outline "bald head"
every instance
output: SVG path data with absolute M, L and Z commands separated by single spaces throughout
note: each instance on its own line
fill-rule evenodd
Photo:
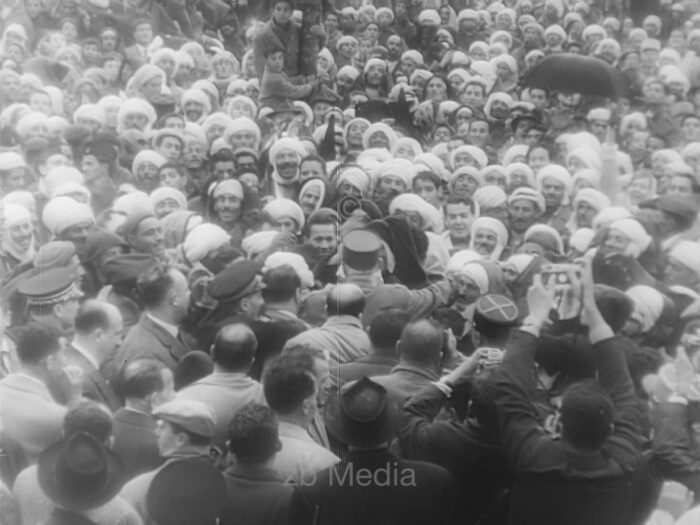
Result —
M 80 307 L 75 320 L 75 339 L 84 347 L 89 349 L 99 355 L 105 355 L 111 353 L 122 341 L 123 321 L 120 311 L 113 304 L 95 300 L 87 300 Z
M 344 283 L 346 284 L 339 284 L 331 288 L 328 293 L 326 302 L 327 312 L 329 316 L 336 315 L 350 315 L 358 318 L 364 310 L 365 303 L 365 299 L 363 291 L 357 285 Z
M 252 330 L 246 324 L 239 323 L 224 326 L 218 332 L 211 352 L 214 363 L 219 367 L 229 372 L 247 372 L 252 364 L 257 348 L 257 340 Z
M 443 331 L 438 325 L 426 319 L 421 319 L 408 324 L 402 332 L 399 344 L 399 349 L 401 360 L 405 362 L 413 363 L 423 366 L 430 366 L 440 361 L 443 345 L 444 338 Z

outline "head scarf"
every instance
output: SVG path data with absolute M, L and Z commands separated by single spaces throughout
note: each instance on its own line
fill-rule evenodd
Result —
M 482 229 L 488 230 L 496 234 L 497 238 L 497 243 L 493 251 L 487 258 L 494 261 L 499 259 L 508 242 L 508 233 L 506 228 L 501 221 L 490 217 L 480 217 L 472 223 L 471 233 L 470 250 L 476 251 L 474 245 L 475 237 L 478 231 Z
M 420 214 L 423 224 L 423 230 L 438 233 L 442 232 L 442 217 L 439 211 L 433 206 L 417 195 L 410 193 L 405 193 L 395 197 L 391 202 L 389 206 L 389 211 L 392 216 L 398 211 L 413 212 Z
M 34 238 L 31 212 L 26 208 L 17 204 L 5 204 L 3 207 L 3 215 L 2 234 L 1 236 L 3 249 L 15 258 L 21 264 L 32 260 L 34 256 Z M 27 248 L 23 249 L 14 241 L 10 232 L 12 228 L 20 225 L 29 225 L 32 231 L 32 239 Z
M 325 199 L 326 191 L 326 185 L 323 180 L 317 178 L 308 180 L 302 187 L 299 193 L 298 201 L 301 203 L 302 196 L 309 190 L 316 187 L 319 191 L 319 199 L 315 206 L 313 211 L 317 211 L 318 209 L 322 207 Z
M 628 289 L 625 294 L 634 301 L 634 308 L 630 319 L 637 321 L 640 324 L 642 333 L 647 333 L 653 328 L 660 318 L 663 311 L 664 303 L 664 297 L 661 292 L 649 286 L 641 285 L 636 285 Z

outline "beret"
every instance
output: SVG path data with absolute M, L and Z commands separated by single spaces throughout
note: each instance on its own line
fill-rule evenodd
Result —
M 260 271 L 261 265 L 255 261 L 249 260 L 243 260 L 234 262 L 228 266 L 211 281 L 208 288 L 208 292 L 211 297 L 216 300 L 229 302 L 234 301 L 246 295 L 246 293 L 252 290 L 257 281 L 256 277 Z

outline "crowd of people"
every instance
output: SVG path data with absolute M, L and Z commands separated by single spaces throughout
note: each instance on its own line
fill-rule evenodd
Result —
M 2 525 L 421 524 L 516 525 L 687 525 L 700 523 L 700 2 L 691 0 L 4 0 L 0 9 L 0 517 Z M 566 89 L 567 61 L 544 79 L 546 61 L 557 55 L 597 72 L 576 90 Z M 598 88 L 615 76 L 617 88 L 603 96 Z

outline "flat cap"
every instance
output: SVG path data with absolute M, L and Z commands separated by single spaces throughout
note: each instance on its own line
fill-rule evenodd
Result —
M 261 267 L 259 263 L 251 260 L 237 261 L 229 265 L 210 282 L 208 290 L 209 296 L 218 301 L 234 301 L 251 293 L 262 286 L 258 277 Z
M 657 198 L 652 200 L 643 202 L 639 204 L 639 208 L 651 208 L 667 212 L 674 215 L 679 216 L 692 221 L 696 218 L 698 212 L 699 204 L 695 198 L 690 196 L 674 195 L 662 195 Z
M 105 278 L 106 284 L 113 284 L 137 279 L 138 276 L 156 266 L 158 262 L 156 259 L 149 255 L 141 253 L 130 253 L 128 254 L 123 254 L 112 257 L 103 263 L 101 270 Z
M 193 400 L 183 399 L 176 399 L 161 405 L 153 411 L 154 417 L 178 425 L 187 431 L 197 435 L 209 438 L 213 436 L 216 424 L 216 416 L 208 406 L 202 402 Z
M 84 156 L 93 156 L 99 160 L 105 162 L 114 162 L 118 156 L 118 150 L 116 145 L 112 141 L 101 138 L 92 141 L 87 144 L 84 151 Z
M 361 271 L 368 271 L 374 269 L 378 262 L 379 252 L 382 246 L 380 237 L 373 232 L 368 230 L 357 229 L 350 232 L 345 235 L 343 239 L 342 262 L 349 267 Z
M 76 276 L 74 268 L 66 267 L 47 270 L 31 277 L 21 283 L 18 288 L 19 293 L 25 296 L 29 305 L 52 305 L 61 303 L 68 300 L 81 298 L 83 294 L 76 285 Z

